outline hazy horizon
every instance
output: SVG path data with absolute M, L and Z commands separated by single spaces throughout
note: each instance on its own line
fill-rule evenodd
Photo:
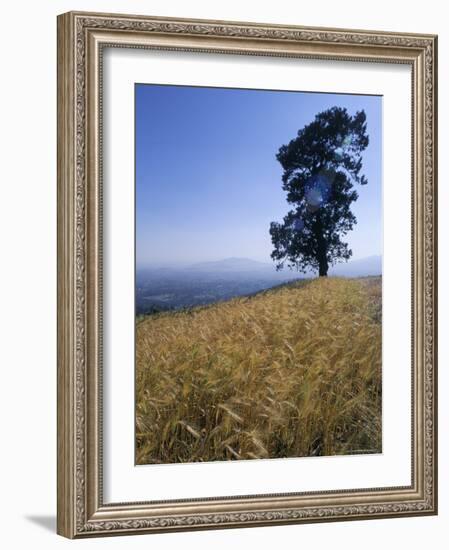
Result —
M 177 260 L 162 262 L 153 262 L 145 264 L 136 264 L 136 269 L 138 270 L 156 268 L 185 267 L 194 266 L 198 264 L 216 263 L 225 262 L 232 260 L 238 261 L 243 260 L 273 267 L 273 269 L 276 269 L 275 263 L 269 260 L 261 260 L 249 257 L 240 257 L 232 256 L 230 257 L 217 257 L 205 260 L 195 261 L 183 261 Z M 352 258 L 347 262 L 339 262 L 334 266 L 349 264 L 353 262 L 362 262 L 369 259 L 376 258 L 382 259 L 382 254 L 375 254 L 361 258 Z M 295 269 L 290 269 L 286 265 L 282 271 L 289 272 L 295 272 Z
M 136 264 L 138 268 L 159 265 L 183 265 L 234 258 L 245 258 L 270 264 L 272 247 L 269 231 L 270 221 L 281 221 L 291 207 L 282 188 L 282 168 L 275 156 L 280 146 L 289 142 L 304 125 L 312 121 L 317 113 L 334 106 L 346 107 L 351 115 L 364 108 L 367 116 L 367 132 L 371 141 L 363 156 L 362 172 L 368 177 L 368 186 L 357 186 L 359 197 L 352 207 L 358 222 L 345 238 L 353 252 L 352 261 L 382 254 L 382 164 L 381 139 L 382 97 L 374 96 L 213 88 L 138 84 L 135 89 L 136 95 Z

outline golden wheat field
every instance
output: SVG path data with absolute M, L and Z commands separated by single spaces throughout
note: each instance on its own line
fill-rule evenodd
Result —
M 381 452 L 381 277 L 369 277 L 357 279 L 322 278 L 292 283 L 251 296 L 184 311 L 157 314 L 138 321 L 136 329 L 136 464 L 193 462 L 242 459 L 273 458 Z

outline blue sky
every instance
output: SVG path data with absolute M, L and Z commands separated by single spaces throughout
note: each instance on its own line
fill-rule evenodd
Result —
M 235 257 L 243 257 L 271 263 L 270 255 L 272 248 L 268 227 L 271 221 L 281 221 L 290 208 L 281 182 L 282 168 L 275 156 L 280 146 L 289 142 L 304 125 L 312 121 L 317 113 L 333 106 L 346 107 L 350 114 L 365 109 L 370 143 L 363 156 L 363 173 L 368 177 L 368 185 L 358 188 L 359 198 L 352 208 L 358 222 L 346 239 L 353 251 L 353 259 L 382 254 L 382 97 L 373 96 L 173 86 L 137 84 L 135 88 L 136 102 L 136 266 L 184 264 Z

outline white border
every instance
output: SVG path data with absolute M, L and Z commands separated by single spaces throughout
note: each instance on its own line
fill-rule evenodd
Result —
M 409 67 L 402 65 L 308 60 L 230 55 L 170 52 L 111 48 L 104 51 L 104 374 L 104 471 L 103 486 L 105 503 L 264 494 L 409 485 L 411 481 L 411 125 L 411 73 Z M 215 462 L 198 464 L 134 466 L 134 82 L 351 93 L 383 94 L 384 132 L 384 230 L 387 237 L 384 241 L 383 272 L 383 453 L 379 455 Z

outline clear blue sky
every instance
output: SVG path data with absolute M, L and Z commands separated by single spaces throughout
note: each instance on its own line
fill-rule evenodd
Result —
M 359 199 L 352 206 L 358 222 L 347 238 L 355 259 L 382 254 L 382 97 L 373 96 L 173 86 L 136 84 L 136 267 L 216 260 L 232 257 L 243 257 L 271 263 L 270 255 L 272 248 L 269 229 L 270 221 L 281 221 L 290 208 L 281 181 L 282 169 L 275 156 L 280 146 L 289 142 L 304 125 L 312 121 L 317 113 L 333 106 L 346 107 L 350 114 L 365 109 L 370 143 L 363 155 L 363 173 L 368 177 L 368 186 L 358 187 Z

